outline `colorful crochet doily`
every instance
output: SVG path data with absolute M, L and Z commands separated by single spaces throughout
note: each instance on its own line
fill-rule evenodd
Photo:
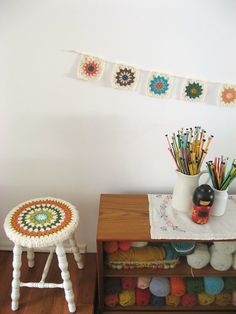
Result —
M 28 247 L 42 247 L 54 245 L 67 239 L 68 239 L 72 232 L 74 232 L 78 225 L 79 217 L 77 209 L 69 203 L 63 200 L 47 197 L 49 198 L 42 198 L 30 200 L 20 204 L 11 210 L 5 219 L 4 226 L 7 236 L 15 243 Z

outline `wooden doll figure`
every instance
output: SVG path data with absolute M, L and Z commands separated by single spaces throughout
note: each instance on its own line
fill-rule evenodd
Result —
M 192 220 L 196 223 L 200 224 L 204 224 L 208 221 L 210 213 L 210 210 L 213 204 L 214 198 L 214 192 L 212 188 L 208 185 L 207 184 L 203 184 L 201 185 L 195 189 L 193 196 L 193 197 Z

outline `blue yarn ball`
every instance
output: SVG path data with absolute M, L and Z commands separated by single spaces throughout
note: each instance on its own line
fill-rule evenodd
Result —
M 224 286 L 224 282 L 222 278 L 220 277 L 206 277 L 208 276 L 204 277 L 204 281 L 205 291 L 206 293 L 214 295 L 218 294 L 223 290 Z
M 160 297 L 164 297 L 168 295 L 170 292 L 170 286 L 168 278 L 162 277 L 153 277 L 151 280 L 150 284 L 149 289 L 153 295 Z

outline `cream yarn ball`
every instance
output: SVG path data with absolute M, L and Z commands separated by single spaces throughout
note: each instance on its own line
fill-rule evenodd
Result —
M 195 248 L 194 252 L 193 253 L 186 256 L 187 257 L 187 261 L 190 266 L 195 269 L 200 269 L 206 266 L 210 261 L 210 255 L 209 250 L 207 245 L 205 244 L 198 243 Z
M 226 254 L 231 254 L 235 252 L 236 250 L 236 241 L 215 241 L 214 243 L 213 241 L 215 249 L 221 253 Z
M 229 269 L 232 266 L 233 262 L 233 254 L 225 254 L 219 251 L 215 248 L 215 245 L 212 245 L 210 248 L 211 257 L 210 262 L 211 266 L 216 270 L 221 271 L 225 271 Z

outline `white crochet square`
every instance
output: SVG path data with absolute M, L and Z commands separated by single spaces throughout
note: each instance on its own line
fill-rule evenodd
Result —
M 150 96 L 161 98 L 168 98 L 170 95 L 173 85 L 173 78 L 170 76 L 166 74 L 155 72 L 150 72 L 147 83 L 146 89 L 146 93 L 149 97 Z
M 203 81 L 191 79 L 185 79 L 183 83 L 181 91 L 180 98 L 186 101 L 199 102 L 203 102 L 206 96 L 207 88 L 207 83 Z
M 95 57 L 88 55 L 81 55 L 77 71 L 77 77 L 80 79 L 87 80 L 91 80 L 95 81 L 96 80 L 100 80 L 103 74 L 105 64 L 103 60 L 97 57 Z
M 112 87 L 120 89 L 129 90 L 135 90 L 138 82 L 139 76 L 139 70 L 138 70 L 131 66 L 128 66 L 120 64 L 116 64 L 113 69 L 112 80 Z
M 236 105 L 236 86 L 224 84 L 220 86 L 218 97 L 218 103 L 221 105 L 226 105 L 224 106 L 232 105 Z

